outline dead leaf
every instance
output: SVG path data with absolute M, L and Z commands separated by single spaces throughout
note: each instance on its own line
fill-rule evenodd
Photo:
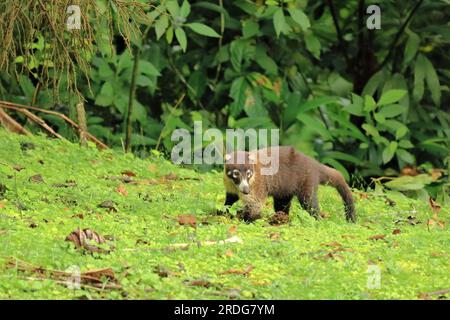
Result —
M 210 281 L 203 279 L 197 279 L 199 280 L 185 281 L 183 282 L 190 286 L 196 286 L 208 288 L 212 286 L 212 283 Z
M 344 260 L 342 259 L 344 259 L 342 255 L 337 254 L 333 252 L 330 252 L 326 254 L 322 257 L 325 259 Z
M 61 188 L 65 188 L 72 187 L 76 186 L 76 182 L 73 180 L 68 180 L 64 183 L 62 183 L 52 184 L 52 187 Z
M 231 249 L 227 249 L 225 252 L 225 256 L 228 257 L 232 257 L 233 255 L 233 253 Z
M 234 226 L 231 226 L 228 230 L 229 235 L 233 235 L 236 234 L 237 230 L 237 226 L 236 225 L 232 225 Z
M 401 171 L 401 175 L 403 176 L 407 175 L 408 176 L 417 176 L 419 173 L 419 171 L 417 167 L 405 166 Z
M 5 208 L 5 204 L 0 202 L 0 209 L 1 209 Z
M 366 193 L 361 193 L 363 192 L 359 193 L 358 194 L 360 199 L 368 199 L 369 197 L 370 196 Z
M 396 204 L 396 202 L 391 199 L 387 197 L 385 199 L 385 203 L 392 207 L 394 207 Z
M 435 200 L 430 197 L 429 198 L 429 204 L 431 208 L 435 214 L 439 213 L 441 209 L 441 207 Z
M 374 235 L 369 237 L 368 239 L 371 240 L 380 240 L 385 238 L 387 236 L 383 234 L 377 234 L 379 235 Z
M 171 276 L 179 276 L 180 274 L 181 273 L 171 271 L 170 269 L 162 265 L 158 265 L 152 270 L 161 277 L 163 278 Z
M 355 237 L 357 236 L 348 234 L 344 234 L 340 236 L 345 239 L 352 239 L 357 238 Z
M 402 233 L 401 232 L 401 230 L 400 229 L 397 229 L 393 230 L 392 234 L 395 235 Z
M 194 228 L 196 228 L 196 218 L 194 215 L 190 214 L 186 214 L 184 215 L 179 215 L 178 218 L 178 223 L 181 225 L 189 225 Z
M 431 175 L 432 181 L 436 181 L 443 175 L 444 171 L 443 169 L 439 169 L 433 168 L 430 173 Z
M 128 196 L 128 192 L 123 184 L 120 184 L 116 189 L 117 192 L 124 196 Z
M 450 287 L 449 289 L 445 289 L 432 292 L 426 293 L 421 293 L 419 294 L 419 298 L 427 300 L 432 298 L 431 297 L 431 296 L 436 295 L 440 297 L 438 298 L 446 298 L 446 296 L 450 294 Z
M 151 164 L 148 166 L 148 170 L 153 173 L 157 171 L 157 166 L 155 164 Z
M 123 175 L 125 175 L 129 177 L 135 177 L 136 175 L 135 173 L 129 170 L 125 170 L 120 173 Z
M 74 231 L 67 236 L 65 240 L 69 241 L 74 243 L 76 248 L 79 249 L 83 248 L 91 252 L 99 252 L 104 253 L 109 251 L 104 249 L 103 249 L 91 243 L 102 244 L 106 242 L 104 238 L 96 232 L 89 229 L 82 229 L 78 228 L 78 229 Z
M 273 232 L 269 234 L 269 238 L 273 240 L 279 239 L 280 237 L 280 233 L 278 232 Z
M 82 220 L 83 218 L 84 220 L 84 215 L 81 213 L 76 214 L 72 215 L 72 218 L 77 218 Z
M 116 212 L 118 210 L 115 207 L 116 203 L 114 201 L 110 200 L 106 200 L 104 201 L 97 206 L 100 208 L 105 208 L 110 210 L 108 211 L 112 211 Z
M 341 246 L 343 245 L 338 242 L 334 242 L 336 241 L 328 243 L 324 243 L 320 244 L 323 246 L 334 247 L 343 247 Z
M 24 169 L 26 168 L 20 165 L 13 165 L 13 169 L 19 172 Z
M 234 274 L 248 276 L 250 272 L 254 269 L 254 267 L 253 265 L 249 265 L 244 269 L 231 269 L 221 272 L 220 274 L 224 275 L 225 274 Z
M 31 176 L 29 179 L 30 182 L 37 183 L 43 183 L 44 181 L 44 180 L 41 174 L 38 174 Z
M 322 211 L 321 210 L 320 214 L 319 214 L 321 218 L 326 219 L 330 218 L 331 216 L 328 212 Z
M 367 238 L 370 240 L 380 240 L 385 238 L 387 236 L 383 234 L 376 234 L 378 235 L 374 235 Z

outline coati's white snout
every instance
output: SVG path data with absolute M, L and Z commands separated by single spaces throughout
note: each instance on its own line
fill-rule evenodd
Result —
M 244 194 L 249 194 L 250 190 L 250 188 L 247 180 L 245 179 L 243 179 L 238 186 L 239 191 L 243 193 Z

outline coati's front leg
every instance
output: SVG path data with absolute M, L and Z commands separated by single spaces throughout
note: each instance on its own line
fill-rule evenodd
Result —
M 248 222 L 252 222 L 256 220 L 261 218 L 261 210 L 263 205 L 264 205 L 266 197 L 261 195 L 259 196 L 251 195 L 247 195 L 249 196 L 244 196 L 240 199 L 242 199 L 244 203 L 244 208 L 242 213 L 240 216 L 244 221 Z
M 290 209 L 291 203 L 293 196 L 288 196 L 284 197 L 274 197 L 274 208 L 275 212 L 281 211 L 287 214 L 288 214 Z
M 229 213 L 229 207 L 230 207 L 236 202 L 239 200 L 239 196 L 238 195 L 233 193 L 228 192 L 227 191 L 224 205 L 225 207 L 225 211 L 219 210 L 217 210 L 217 214 L 220 215 L 226 214 Z

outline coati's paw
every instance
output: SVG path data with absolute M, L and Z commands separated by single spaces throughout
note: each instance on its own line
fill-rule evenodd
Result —
M 261 218 L 261 215 L 258 213 L 253 213 L 243 210 L 241 210 L 237 212 L 237 215 L 238 219 L 242 220 L 249 223 L 252 222 Z

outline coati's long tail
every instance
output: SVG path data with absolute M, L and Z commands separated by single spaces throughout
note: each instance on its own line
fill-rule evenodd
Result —
M 327 166 L 323 165 L 321 169 L 320 176 L 320 184 L 328 184 L 336 188 L 343 200 L 345 205 L 345 209 L 346 219 L 352 222 L 356 222 L 356 218 L 355 207 L 353 197 L 351 191 L 344 178 L 340 172 L 334 169 Z

